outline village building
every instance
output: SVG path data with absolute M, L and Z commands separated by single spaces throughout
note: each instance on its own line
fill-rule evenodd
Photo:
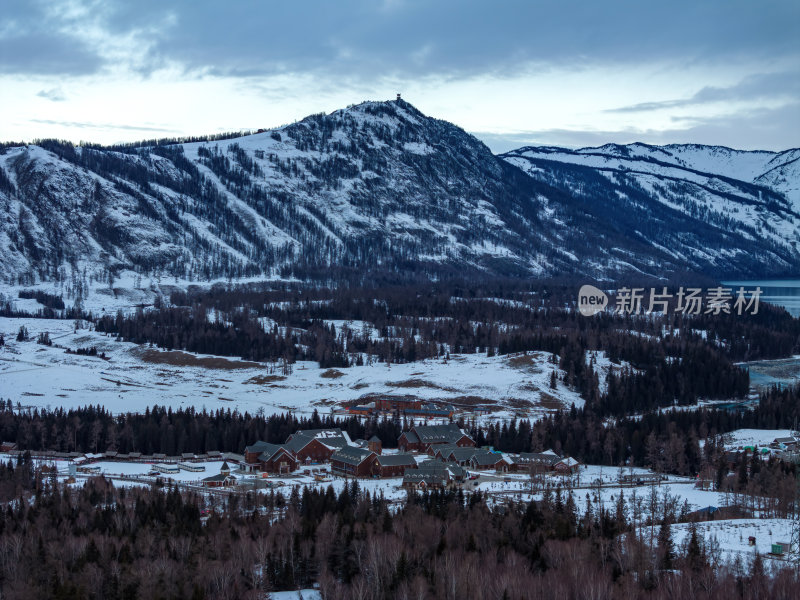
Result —
M 253 444 L 246 446 L 244 450 L 245 464 L 248 470 L 250 470 L 250 466 L 258 463 L 258 458 L 265 448 L 272 445 L 267 442 L 257 441 Z
M 238 465 L 242 465 L 246 462 L 244 455 L 231 452 L 227 452 L 222 454 L 221 458 L 225 461 L 234 463 Z
M 450 460 L 450 456 L 453 450 L 462 448 L 453 444 L 439 444 L 431 447 L 428 453 L 431 456 L 437 459 L 442 461 L 446 461 Z
M 333 473 L 341 476 L 360 477 L 366 477 L 371 476 L 374 465 L 374 460 L 377 456 L 375 453 L 367 449 L 350 446 L 346 446 L 333 453 L 331 457 L 331 468 Z
M 57 479 L 58 471 L 58 467 L 54 464 L 45 464 L 41 466 L 40 471 L 44 477 L 46 476 L 53 480 Z
M 418 409 L 422 407 L 422 402 L 419 398 L 412 396 L 382 396 L 375 398 L 372 402 L 377 410 L 388 411 L 396 411 L 405 412 L 409 410 Z
M 410 469 L 405 472 L 402 484 L 402 486 L 410 490 L 440 489 L 452 486 L 457 481 L 463 481 L 466 475 L 466 471 L 457 465 L 452 465 L 436 461 L 427 461 L 418 465 L 416 469 Z
M 180 462 L 177 466 L 182 470 L 193 472 L 201 472 L 205 471 L 205 466 L 194 462 Z
M 798 445 L 798 441 L 793 437 L 778 437 L 780 438 L 775 438 L 773 443 L 769 445 L 775 449 L 786 450 L 791 450 L 796 449 Z
M 399 454 L 377 455 L 373 464 L 373 475 L 381 477 L 396 477 L 403 476 L 408 469 L 417 469 L 417 462 L 412 454 Z
M 460 466 L 453 463 L 447 463 L 446 466 L 451 479 L 454 482 L 462 482 L 466 480 L 470 473 L 464 468 Z
M 347 407 L 347 411 L 349 415 L 364 416 L 369 416 L 377 412 L 377 410 L 374 402 L 362 405 L 355 405 Z
M 409 417 L 420 417 L 424 419 L 437 418 L 452 418 L 455 413 L 455 409 L 452 405 L 444 403 L 424 402 L 418 398 L 410 396 L 385 396 L 376 398 L 365 404 L 354 404 L 347 407 L 347 412 L 352 415 L 367 416 L 383 412 L 391 412 L 400 413 Z
M 469 465 L 472 458 L 479 452 L 487 452 L 487 451 L 477 449 L 473 447 L 463 447 L 448 445 L 442 450 L 437 450 L 435 456 L 441 460 L 449 463 L 450 462 L 463 466 Z
M 551 450 L 541 453 L 520 453 L 519 455 L 512 457 L 513 461 L 513 469 L 519 471 L 526 471 L 531 473 L 546 472 L 554 471 L 555 465 L 563 458 Z
M 444 444 L 455 445 L 461 447 L 475 446 L 475 442 L 454 423 L 449 423 L 444 425 L 421 425 L 413 427 L 408 431 L 402 433 L 398 440 L 398 445 L 401 451 L 415 451 L 428 453 L 433 446 Z
M 282 474 L 296 471 L 299 465 L 297 458 L 288 449 L 281 445 L 274 445 L 270 448 L 266 448 L 259 456 L 258 461 L 262 472 Z
M 580 463 L 576 459 L 572 458 L 563 458 L 554 465 L 554 471 L 561 474 L 573 474 L 578 471 L 580 467 Z
M 161 473 L 168 474 L 177 474 L 180 470 L 178 464 L 173 464 L 159 463 L 153 465 L 153 469 Z
M 368 441 L 367 445 L 368 449 L 377 454 L 380 455 L 382 454 L 382 441 L 374 434 Z
M 286 473 L 296 471 L 300 463 L 297 458 L 285 445 L 275 444 L 271 444 L 267 442 L 260 441 L 246 447 L 244 456 L 246 460 L 242 466 L 244 471 L 253 472 L 258 471 L 268 473 Z
M 740 457 L 740 453 L 736 451 L 730 450 L 726 450 L 723 454 L 723 459 L 729 471 L 732 470 L 739 461 Z
M 441 489 L 451 485 L 449 474 L 446 470 L 438 471 L 428 469 L 422 470 L 418 469 L 406 472 L 403 479 L 402 486 L 408 489 Z
M 469 465 L 472 469 L 479 470 L 495 470 L 501 472 L 508 472 L 510 465 L 510 461 L 506 459 L 503 455 L 485 450 L 479 450 L 474 452 L 473 456 L 469 460 Z
M 455 411 L 454 406 L 447 404 L 441 406 L 431 403 L 426 403 L 418 408 L 411 408 L 404 411 L 404 415 L 408 417 L 422 417 L 423 419 L 438 418 L 445 418 L 449 419 L 453 418 Z
M 201 484 L 205 487 L 230 487 L 236 485 L 236 477 L 230 474 L 230 472 L 225 473 L 221 472 L 220 474 L 208 477 L 201 480 Z
M 318 429 L 314 430 L 301 430 L 289 436 L 285 446 L 297 459 L 300 463 L 305 464 L 327 462 L 337 450 L 350 446 L 350 438 L 340 429 Z

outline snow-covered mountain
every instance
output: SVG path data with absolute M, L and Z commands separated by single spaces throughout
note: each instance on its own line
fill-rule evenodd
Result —
M 794 251 L 800 238 L 800 148 L 782 152 L 742 151 L 719 146 L 685 145 L 652 146 L 638 143 L 627 145 L 608 144 L 600 147 L 574 150 L 552 147 L 526 147 L 503 154 L 503 158 L 522 169 L 539 181 L 545 182 L 576 196 L 593 196 L 598 202 L 602 197 L 613 203 L 613 197 L 653 201 L 731 232 L 738 232 L 753 239 L 766 240 Z M 595 186 L 586 187 L 587 172 L 604 188 L 601 192 Z M 682 255 L 683 249 L 676 245 L 673 249 L 675 255 Z
M 627 146 L 572 153 L 558 149 L 525 149 L 496 158 L 483 143 L 450 123 L 427 117 L 405 101 L 369 102 L 279 128 L 240 137 L 183 143 L 156 143 L 125 147 L 78 147 L 50 140 L 23 147 L 0 146 L 0 275 L 7 283 L 65 279 L 79 271 L 103 280 L 124 269 L 190 279 L 275 275 L 332 278 L 343 272 L 435 276 L 472 273 L 532 276 L 576 274 L 606 277 L 641 272 L 657 276 L 687 271 L 733 276 L 797 273 L 800 257 L 791 242 L 797 235 L 798 214 L 784 195 L 797 187 L 796 164 L 759 154 L 743 159 L 733 150 L 720 159 L 717 175 L 709 173 L 714 161 L 705 154 L 641 147 L 642 157 L 625 156 Z M 738 162 L 751 165 L 747 182 L 733 178 Z M 669 154 L 670 160 L 655 158 L 659 152 Z

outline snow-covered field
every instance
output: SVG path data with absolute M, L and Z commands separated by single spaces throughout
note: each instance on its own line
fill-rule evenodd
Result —
M 583 405 L 582 398 L 559 382 L 556 390 L 549 388 L 552 368 L 545 353 L 488 358 L 484 355 L 452 355 L 450 360 L 429 360 L 399 365 L 376 364 L 331 371 L 320 369 L 316 363 L 306 362 L 294 364 L 292 373 L 285 376 L 269 365 L 186 353 L 167 353 L 125 342 L 83 328 L 76 331 L 74 321 L 27 318 L 0 318 L 0 331 L 7 342 L 0 350 L 0 396 L 26 406 L 54 408 L 101 404 L 113 413 L 141 411 L 156 404 L 176 407 L 221 408 L 270 414 L 290 411 L 309 415 L 315 408 L 324 415 L 340 408 L 341 403 L 375 395 L 412 395 L 425 399 L 451 402 L 457 410 L 469 411 L 474 406 L 486 407 L 490 412 L 481 419 L 507 419 L 516 415 L 536 418 L 556 408 Z M 64 349 L 36 344 L 36 338 L 41 332 L 48 332 L 53 343 L 70 349 L 94 347 L 109 360 L 66 353 Z M 21 326 L 26 326 L 31 341 L 16 342 L 16 335 Z
M 722 438 L 727 449 L 735 450 L 745 446 L 751 446 L 766 447 L 777 438 L 792 437 L 792 430 L 786 429 L 767 430 L 765 429 L 740 429 L 724 434 Z
M 765 559 L 780 560 L 768 555 L 774 542 L 791 542 L 792 519 L 736 519 L 701 522 L 696 524 L 697 534 L 705 540 L 706 548 L 718 553 L 717 557 L 720 562 L 732 562 L 738 555 L 746 567 L 757 550 Z M 679 523 L 671 526 L 674 546 L 679 549 L 689 542 L 690 523 Z M 754 546 L 749 545 L 749 536 L 756 537 L 756 542 Z

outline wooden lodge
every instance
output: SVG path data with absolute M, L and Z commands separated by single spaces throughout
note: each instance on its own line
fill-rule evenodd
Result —
M 398 439 L 398 446 L 402 452 L 415 451 L 429 453 L 432 447 L 442 444 L 452 445 L 462 447 L 474 447 L 476 443 L 454 423 L 449 423 L 444 425 L 421 425 L 413 427 L 409 430 L 402 433 Z

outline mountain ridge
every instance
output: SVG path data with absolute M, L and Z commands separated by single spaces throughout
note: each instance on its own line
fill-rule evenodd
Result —
M 737 180 L 766 186 L 775 191 L 786 195 L 787 189 L 767 183 L 769 173 L 800 163 L 800 148 L 792 148 L 780 151 L 754 150 L 740 150 L 724 146 L 687 143 L 683 144 L 652 145 L 639 142 L 624 145 L 611 143 L 600 146 L 572 149 L 555 146 L 526 146 L 507 152 L 502 155 L 516 155 L 528 151 L 559 155 L 614 157 L 625 159 L 640 160 L 676 167 L 704 174 L 711 174 Z M 690 151 L 695 153 L 694 160 L 701 158 L 708 161 L 709 155 L 724 154 L 750 160 L 750 164 L 736 163 L 729 161 L 727 170 L 724 163 L 718 160 L 713 163 L 714 171 L 690 161 L 692 157 L 680 155 Z M 787 197 L 800 207 L 800 196 L 795 194 Z M 647 149 L 650 153 L 632 154 L 632 150 Z M 752 169 L 743 177 L 742 169 L 748 166 Z M 760 165 L 756 158 L 763 159 Z
M 705 213 L 705 218 L 734 230 L 734 223 L 754 237 L 763 237 L 787 248 L 796 248 L 800 223 L 800 199 L 794 194 L 800 178 L 787 171 L 800 155 L 800 149 L 791 149 L 781 152 L 753 151 L 738 151 L 723 147 L 694 144 L 655 146 L 638 143 L 624 146 L 614 144 L 574 150 L 549 146 L 543 147 L 528 146 L 500 155 L 506 160 L 518 166 L 540 181 L 546 181 L 575 193 L 576 186 L 570 179 L 580 179 L 579 170 L 587 169 L 603 176 L 607 193 L 623 194 L 626 183 L 646 188 L 652 200 L 691 215 Z M 749 177 L 733 177 L 732 172 L 741 173 L 749 165 Z M 729 159 L 734 154 L 739 160 L 735 162 Z M 719 161 L 720 153 L 727 161 Z
M 684 272 L 744 276 L 795 272 L 800 261 L 796 248 L 780 239 L 781 231 L 797 227 L 799 216 L 781 193 L 766 185 L 700 172 L 691 175 L 699 181 L 679 182 L 754 213 L 738 220 L 688 210 L 633 185 L 610 182 L 595 165 L 569 164 L 565 158 L 595 159 L 551 146 L 551 154 L 531 147 L 496 156 L 481 141 L 449 122 L 428 117 L 403 100 L 364 103 L 241 137 L 138 146 L 94 147 L 44 140 L 37 145 L 0 147 L 0 275 L 7 282 L 25 283 L 64 279 L 79 272 L 93 279 L 111 279 L 124 270 L 202 280 L 218 277 L 285 276 L 331 279 L 343 271 L 436 277 L 456 275 L 534 277 L 565 275 L 601 279 L 640 274 L 656 278 Z M 631 160 L 606 152 L 603 162 Z M 638 161 L 660 169 L 689 169 Z

